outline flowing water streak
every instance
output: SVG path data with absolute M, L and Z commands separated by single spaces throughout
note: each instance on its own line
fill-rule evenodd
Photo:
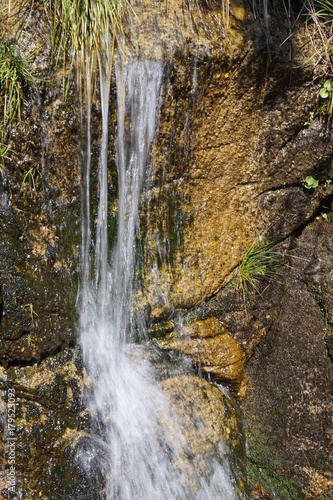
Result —
M 198 500 L 219 498 L 230 500 L 234 498 L 233 489 L 225 470 L 218 460 L 206 465 L 211 474 L 209 481 L 199 477 L 186 457 L 186 446 L 173 415 L 164 397 L 153 381 L 154 371 L 150 363 L 146 361 L 141 350 L 130 343 L 130 321 L 132 306 L 132 290 L 135 255 L 135 236 L 139 210 L 140 193 L 150 146 L 154 135 L 156 114 L 162 78 L 162 64 L 158 62 L 145 62 L 135 61 L 116 68 L 118 117 L 117 129 L 118 205 L 118 220 L 117 239 L 110 266 L 108 262 L 107 230 L 107 122 L 110 81 L 106 71 L 101 77 L 101 100 L 103 111 L 99 183 L 100 202 L 98 212 L 94 279 L 90 280 L 91 270 L 82 275 L 80 320 L 81 340 L 84 361 L 90 380 L 88 403 L 93 420 L 91 448 L 87 454 L 82 453 L 81 459 L 89 477 L 102 477 L 106 485 L 102 497 L 111 500 L 163 500 L 192 498 Z M 83 224 L 90 222 L 90 215 L 83 218 Z M 89 248 L 85 248 L 83 255 L 87 255 Z
M 91 159 L 91 110 L 92 94 L 91 71 L 90 61 L 88 57 L 83 63 L 85 74 L 85 102 L 86 106 L 85 113 L 82 108 L 83 104 L 81 100 L 81 125 L 82 129 L 81 133 L 85 140 L 85 147 L 81 148 L 81 163 L 80 167 L 81 175 L 81 232 L 82 236 L 81 255 L 82 281 L 84 285 L 89 282 L 90 264 L 90 243 L 91 239 L 90 220 L 90 181 Z M 86 129 L 84 129 L 84 120 L 86 123 Z M 85 114 L 85 120 L 82 118 Z
M 101 107 L 102 113 L 102 136 L 99 167 L 99 199 L 95 255 L 95 271 L 96 287 L 98 290 L 98 300 L 100 312 L 105 323 L 106 319 L 105 315 L 107 306 L 110 300 L 108 296 L 110 291 L 107 288 L 108 260 L 108 238 L 107 234 L 108 226 L 108 181 L 107 177 L 108 153 L 108 126 L 109 104 L 111 77 L 111 58 L 107 56 L 108 52 L 99 55 L 98 59 L 100 80 Z
M 149 149 L 155 130 L 155 122 L 162 76 L 162 64 L 156 61 L 145 64 L 139 61 L 135 61 L 122 68 L 119 64 L 116 69 L 118 120 L 117 149 L 117 157 L 119 193 L 117 244 L 114 257 L 112 296 L 113 316 L 117 320 L 116 333 L 120 336 L 117 343 L 123 344 L 128 326 L 132 292 L 135 257 L 135 237 L 138 220 L 140 196 Z M 125 119 L 130 123 L 130 130 L 126 130 Z M 130 134 L 127 140 L 126 134 Z

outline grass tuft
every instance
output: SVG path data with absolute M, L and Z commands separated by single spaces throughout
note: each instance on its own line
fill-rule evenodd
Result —
M 7 126 L 11 127 L 12 123 L 21 119 L 21 106 L 25 99 L 25 92 L 28 86 L 35 84 L 35 79 L 30 71 L 27 59 L 20 55 L 17 46 L 18 38 L 14 38 L 13 42 L 9 42 L 4 36 L 0 34 L 0 99 L 1 113 L 0 124 L 1 128 L 0 139 L 0 162 L 3 166 L 5 158 L 8 158 L 8 154 L 12 151 L 9 145 L 5 145 L 5 131 Z
M 17 119 L 20 119 L 21 104 L 24 99 L 24 94 L 25 90 L 29 85 L 34 84 L 35 80 L 28 68 L 27 62 L 25 58 L 21 57 L 17 50 L 17 40 L 14 40 L 11 44 L 0 34 L 0 86 L 3 102 L 3 115 L 1 125 L 3 126 L 8 120 L 10 124 Z
M 315 28 L 309 32 L 312 43 L 314 55 L 311 57 L 311 61 L 314 61 L 315 66 L 320 68 L 320 76 L 326 79 L 333 76 L 333 59 L 332 55 L 333 51 L 333 0 L 307 0 L 307 7 L 309 15 L 308 25 L 311 22 Z
M 234 284 L 238 290 L 240 290 L 244 299 L 247 291 L 251 290 L 259 291 L 258 287 L 261 280 L 266 279 L 270 279 L 274 277 L 281 261 L 282 255 L 277 249 L 277 245 L 271 242 L 267 242 L 263 237 L 259 237 L 253 241 L 253 242 L 249 248 L 245 253 L 238 267 L 235 272 L 234 280 Z
M 44 0 L 44 8 L 48 12 L 51 23 L 51 32 L 52 56 L 56 64 L 62 58 L 65 65 L 68 50 L 70 50 L 69 63 L 69 75 L 75 65 L 81 74 L 85 73 L 88 65 L 90 74 L 93 74 L 97 59 L 102 56 L 111 65 L 115 42 L 123 37 L 123 20 L 126 16 L 130 23 L 133 12 L 130 2 L 126 0 Z M 69 80 L 66 91 L 68 91 Z
M 330 0 L 315 0 L 313 4 L 315 14 L 320 17 L 325 18 L 327 21 L 332 23 L 333 19 L 333 2 Z

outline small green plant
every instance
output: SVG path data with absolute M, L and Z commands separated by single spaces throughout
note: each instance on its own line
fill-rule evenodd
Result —
M 21 186 L 20 193 L 24 192 L 25 188 L 27 187 L 30 198 L 35 202 L 41 189 L 44 193 L 44 186 L 43 179 L 41 173 L 38 168 L 30 168 L 25 174 Z
M 327 79 L 324 83 L 322 87 L 319 92 L 320 97 L 323 99 L 327 99 L 331 97 L 332 91 L 332 84 L 331 80 Z
M 303 184 L 306 189 L 313 189 L 317 188 L 319 184 L 319 180 L 316 179 L 312 176 L 306 176 L 303 180 Z
M 321 212 L 321 218 L 324 220 L 328 220 L 328 216 L 327 212 Z M 318 216 L 317 215 L 316 220 L 320 220 L 320 216 Z
M 236 271 L 234 282 L 236 286 L 242 293 L 244 300 L 246 291 L 250 289 L 258 290 L 258 283 L 265 278 L 272 278 L 276 273 L 277 268 L 281 259 L 282 255 L 276 248 L 276 244 L 269 242 L 262 236 L 254 240 L 254 241 L 244 255 Z
M 38 315 L 35 311 L 32 303 L 28 303 L 23 305 L 23 309 L 29 312 L 29 314 L 33 327 L 34 325 L 34 318 L 38 316 Z
M 317 215 L 316 220 L 320 220 L 320 218 L 321 218 L 326 221 L 331 220 L 332 213 L 331 208 L 327 206 L 323 206 L 322 209 L 320 216 L 318 216 Z
M 322 17 L 323 19 L 327 21 L 332 22 L 333 18 L 333 5 L 332 0 L 314 0 L 314 3 L 315 13 L 318 17 Z
M 326 79 L 324 83 L 319 92 L 320 100 L 320 101 L 318 105 L 318 113 L 323 116 L 331 115 L 332 111 L 332 82 L 330 79 Z
M 319 180 L 315 178 L 312 176 L 306 176 L 306 177 L 302 179 L 302 185 L 307 189 L 314 189 L 318 187 L 319 185 Z M 332 179 L 326 179 L 324 183 L 324 188 L 327 189 L 328 189 L 332 182 Z
M 8 159 L 9 158 L 8 153 L 13 153 L 12 149 L 11 149 L 10 145 L 0 144 L 0 165 L 4 166 L 4 159 Z
M 314 119 L 315 115 L 314 111 L 310 111 L 309 116 L 307 120 L 308 121 L 305 121 L 303 125 L 306 126 L 310 125 L 311 121 Z

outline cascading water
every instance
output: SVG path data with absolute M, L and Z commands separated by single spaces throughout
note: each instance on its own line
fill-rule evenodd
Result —
M 88 406 L 92 416 L 92 433 L 89 450 L 82 454 L 81 459 L 88 475 L 98 477 L 101 484 L 98 498 L 129 500 L 211 499 L 218 498 L 230 500 L 237 497 L 225 466 L 216 460 L 207 465 L 210 478 L 201 478 L 187 457 L 186 446 L 172 411 L 154 379 L 154 368 L 145 358 L 145 351 L 131 342 L 132 291 L 135 255 L 135 237 L 139 211 L 140 193 L 150 146 L 154 135 L 163 68 L 161 62 L 145 61 L 133 61 L 116 67 L 118 122 L 117 130 L 118 206 L 117 238 L 110 263 L 107 234 L 108 214 L 107 189 L 107 159 L 108 107 L 110 83 L 110 71 L 101 70 L 102 136 L 99 171 L 99 202 L 96 232 L 94 267 L 89 257 L 90 249 L 89 177 L 90 163 L 90 131 L 86 133 L 88 143 L 82 175 L 82 275 L 80 309 L 80 325 L 83 356 L 89 379 Z M 90 127 L 90 111 L 88 110 L 88 128 Z

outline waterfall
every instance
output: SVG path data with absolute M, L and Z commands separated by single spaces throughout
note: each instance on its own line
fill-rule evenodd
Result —
M 117 101 L 117 137 L 116 142 L 118 177 L 118 220 L 116 241 L 110 261 L 107 236 L 108 210 L 107 190 L 108 110 L 111 70 L 103 68 L 100 59 L 101 75 L 102 136 L 99 166 L 99 202 L 96 226 L 96 240 L 93 246 L 90 241 L 89 182 L 90 158 L 90 131 L 86 131 L 87 141 L 86 165 L 82 165 L 82 276 L 80 296 L 80 332 L 83 357 L 89 380 L 87 399 L 92 421 L 90 448 L 82 451 L 80 458 L 89 477 L 96 476 L 101 488 L 98 498 L 110 500 L 140 500 L 203 499 L 223 498 L 230 500 L 236 497 L 226 466 L 219 459 L 209 464 L 210 479 L 199 477 L 187 457 L 186 446 L 173 413 L 155 380 L 154 369 L 143 349 L 131 342 L 132 291 L 135 259 L 135 237 L 138 224 L 140 197 L 150 145 L 153 139 L 163 73 L 162 63 L 154 61 L 134 61 L 116 65 Z M 95 248 L 95 260 L 89 258 L 91 247 Z

